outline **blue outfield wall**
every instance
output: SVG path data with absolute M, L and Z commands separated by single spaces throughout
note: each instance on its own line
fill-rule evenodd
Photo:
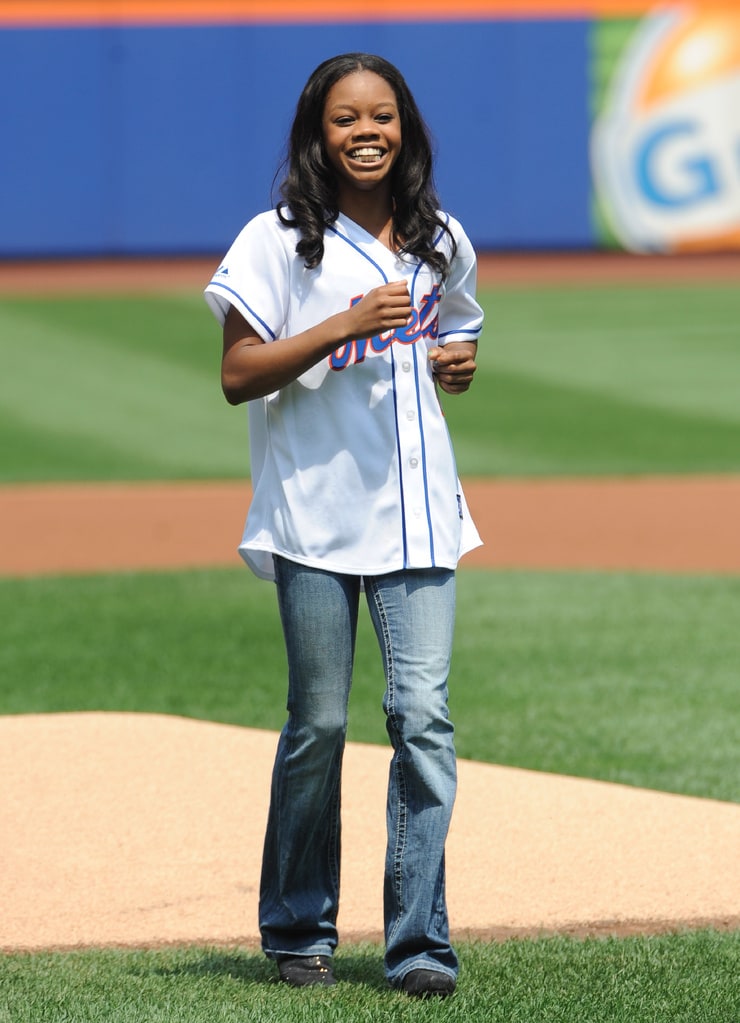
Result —
M 380 53 L 401 67 L 431 128 L 438 154 L 436 180 L 444 206 L 461 219 L 473 241 L 480 249 L 586 247 L 596 244 L 590 213 L 588 41 L 589 21 L 506 21 L 467 23 L 256 25 L 159 28 L 110 27 L 0 31 L 0 118 L 2 150 L 2 188 L 0 192 L 0 257 L 222 253 L 247 218 L 272 204 L 271 190 L 299 92 L 312 68 L 332 54 L 358 49 Z

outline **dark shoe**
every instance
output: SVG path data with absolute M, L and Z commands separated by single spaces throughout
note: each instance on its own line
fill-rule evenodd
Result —
M 329 986 L 336 984 L 336 979 L 333 975 L 331 957 L 318 955 L 310 956 L 280 956 L 277 960 L 280 980 L 294 987 L 314 986 L 318 985 Z
M 421 998 L 438 997 L 448 997 L 454 993 L 456 986 L 456 980 L 449 975 L 440 971 L 419 968 L 411 971 L 402 980 L 402 990 L 408 995 Z

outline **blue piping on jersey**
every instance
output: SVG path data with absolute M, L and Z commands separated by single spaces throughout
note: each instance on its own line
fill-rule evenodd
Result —
M 433 242 L 433 247 L 437 248 L 436 247 L 441 240 L 445 232 L 445 228 L 441 228 L 438 234 L 435 238 Z M 450 219 L 449 214 L 444 213 L 445 222 L 445 226 L 449 228 L 449 223 Z
M 415 385 L 421 446 L 423 481 L 431 560 L 432 567 L 436 567 L 427 470 L 426 448 L 424 436 L 419 379 L 419 370 L 416 343 L 412 347 L 415 378 Z M 403 480 L 403 466 L 398 423 L 398 401 L 396 381 L 395 358 L 392 352 L 390 356 L 392 379 L 392 388 L 399 474 L 399 485 L 404 567 L 409 568 L 404 485 Z M 370 263 L 380 274 L 385 284 L 389 280 L 381 266 L 360 247 L 333 225 L 328 225 L 326 229 L 331 231 Z M 419 261 L 412 278 L 410 289 L 410 299 L 414 307 L 414 293 L 419 273 L 424 265 L 424 261 Z M 436 247 L 444 232 L 442 228 L 434 243 Z M 481 333 L 471 331 L 467 333 Z
M 403 547 L 403 560 L 404 568 L 408 568 L 408 548 L 405 507 L 405 498 L 403 480 L 403 473 L 402 456 L 400 444 L 400 435 L 398 427 L 398 402 L 396 384 L 395 358 L 391 352 L 390 358 L 392 381 L 392 387 L 397 453 L 399 472 L 399 488 L 401 519 L 401 527 Z
M 431 565 L 436 568 L 433 530 L 431 514 L 427 468 L 426 447 L 423 422 L 419 381 L 419 370 L 416 344 L 412 348 L 415 372 L 415 385 L 417 401 L 417 411 L 420 435 L 423 479 L 426 514 L 428 527 Z
M 473 330 L 457 329 L 443 332 L 438 335 L 438 338 L 447 337 L 453 335 L 460 335 L 465 334 L 470 335 L 477 340 L 481 332 L 481 328 Z
M 348 237 L 332 225 L 328 225 L 326 230 L 330 230 L 354 249 L 369 262 L 380 274 L 383 279 L 384 283 L 389 283 L 388 279 L 381 266 Z
M 431 514 L 427 469 L 426 446 L 424 434 L 424 424 L 422 412 L 419 376 L 419 367 L 416 343 L 412 348 L 414 366 L 416 398 L 417 402 L 417 421 L 419 425 L 421 448 L 424 495 L 428 528 L 431 566 L 436 568 L 433 528 Z M 411 304 L 415 307 L 415 289 L 417 282 L 417 278 L 423 264 L 420 262 L 413 276 L 410 292 Z
M 399 474 L 399 498 L 401 518 L 401 526 L 403 549 L 403 560 L 404 568 L 408 568 L 408 544 L 406 522 L 405 499 L 403 480 L 403 472 L 402 457 L 398 424 L 398 400 L 396 383 L 395 360 L 393 353 L 390 353 L 390 359 L 392 379 L 392 390 L 394 409 L 394 422 L 396 437 L 396 443 Z M 380 265 L 361 248 L 333 225 L 328 225 L 326 229 L 333 232 L 337 237 L 345 242 L 372 265 L 382 277 L 384 283 L 388 283 L 388 278 Z
M 413 275 L 410 290 L 410 296 L 412 307 L 415 307 L 415 288 L 417 281 L 418 276 L 422 268 L 426 264 L 422 261 L 420 261 Z
M 211 282 L 211 287 L 217 287 L 237 298 L 240 303 L 250 314 L 267 332 L 270 336 L 272 340 L 276 340 L 277 336 L 264 321 L 244 300 L 235 290 L 215 280 Z

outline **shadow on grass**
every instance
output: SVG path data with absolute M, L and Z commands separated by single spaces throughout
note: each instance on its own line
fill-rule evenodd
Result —
M 262 953 L 233 951 L 205 950 L 199 953 L 191 950 L 190 954 L 185 958 L 156 966 L 152 972 L 159 976 L 176 978 L 184 976 L 195 977 L 213 977 L 230 978 L 247 983 L 270 983 L 276 980 L 277 976 L 274 966 Z
M 229 978 L 251 984 L 265 984 L 272 985 L 278 983 L 277 967 L 260 952 L 208 950 L 196 955 L 192 953 L 185 959 L 157 966 L 153 971 L 156 975 L 166 977 L 212 977 Z M 334 970 L 338 981 L 362 986 L 371 990 L 384 992 L 389 989 L 384 971 L 382 951 L 378 948 L 370 948 L 366 951 L 354 949 L 345 955 L 340 951 L 334 960 Z

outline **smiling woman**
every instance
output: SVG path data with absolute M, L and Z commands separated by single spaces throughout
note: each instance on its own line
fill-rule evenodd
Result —
M 339 207 L 356 221 L 362 216 L 358 193 L 381 189 L 388 204 L 388 210 L 383 209 L 385 223 L 374 225 L 376 236 L 391 249 L 392 203 L 390 174 L 402 147 L 401 121 L 394 92 L 389 83 L 373 72 L 363 70 L 346 76 L 332 87 L 326 99 L 323 122 L 324 142 L 327 157 L 337 173 Z
M 427 128 L 413 94 L 397 68 L 373 54 L 349 53 L 330 59 L 317 68 L 300 96 L 291 132 L 282 203 L 277 206 L 282 223 L 300 228 L 300 238 L 296 250 L 310 270 L 322 259 L 325 228 L 341 211 L 391 250 L 410 254 L 424 261 L 444 278 L 449 268 L 449 259 L 438 242 L 442 236 L 454 256 L 456 241 L 439 209 L 440 204 L 432 185 L 432 152 Z M 360 150 L 381 150 L 381 157 L 356 157 Z
M 385 878 L 386 974 L 390 985 L 414 996 L 449 995 L 455 990 L 458 962 L 450 942 L 445 895 L 444 849 L 456 790 L 456 760 L 447 705 L 447 683 L 454 627 L 455 569 L 461 556 L 481 544 L 460 487 L 438 388 L 455 395 L 470 387 L 483 312 L 475 298 L 475 254 L 460 224 L 441 211 L 432 184 L 431 142 L 415 102 L 400 72 L 380 56 L 352 52 L 328 59 L 313 71 L 299 99 L 292 128 L 282 202 L 245 225 L 205 292 L 223 328 L 222 386 L 231 404 L 248 402 L 254 491 L 240 550 L 256 575 L 275 580 L 289 666 L 289 715 L 278 747 L 263 863 L 259 919 L 264 949 L 286 982 L 295 986 L 334 984 L 331 958 L 338 939 L 340 782 L 360 599 L 363 588 L 386 670 L 385 720 L 396 751 L 388 788 L 388 843 Z

